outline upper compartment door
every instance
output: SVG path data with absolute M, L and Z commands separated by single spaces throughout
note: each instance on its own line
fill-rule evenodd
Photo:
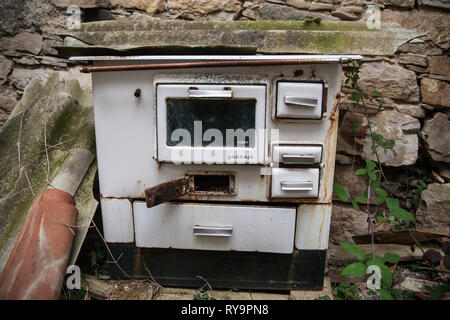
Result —
M 264 162 L 265 140 L 264 136 L 265 120 L 265 107 L 266 85 L 228 85 L 170 84 L 156 84 L 157 104 L 157 127 L 158 149 L 158 161 L 177 163 L 194 164 L 258 164 Z
M 324 85 L 320 83 L 290 82 L 283 82 L 279 81 L 277 85 L 277 112 L 276 114 L 278 118 L 314 119 L 321 119 L 322 115 L 322 104 Z

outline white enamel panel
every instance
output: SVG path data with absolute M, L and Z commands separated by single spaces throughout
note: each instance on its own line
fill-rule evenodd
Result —
M 101 206 L 104 236 L 104 237 L 107 242 L 114 243 L 129 243 L 134 242 L 134 229 L 133 222 L 132 205 L 130 201 L 126 199 L 115 199 L 101 198 Z
M 322 148 L 321 146 L 301 146 L 295 145 L 287 146 L 273 145 L 272 161 L 276 164 L 278 162 L 284 164 L 296 164 L 301 165 L 316 164 L 321 162 Z
M 133 205 L 136 241 L 137 247 L 168 248 L 210 250 L 218 250 L 225 251 L 232 250 L 254 252 L 292 253 L 294 238 L 296 209 L 283 207 L 215 205 L 205 204 L 182 204 L 166 203 L 147 209 L 145 202 L 135 201 Z
M 272 198 L 315 198 L 318 196 L 319 184 L 319 168 L 298 169 L 272 168 L 272 173 L 271 194 Z
M 152 70 L 92 73 L 93 84 L 95 123 L 100 190 L 103 197 L 130 198 L 143 198 L 144 189 L 186 174 L 190 171 L 206 170 L 211 171 L 231 171 L 236 173 L 236 195 L 225 197 L 216 195 L 184 197 L 183 199 L 218 201 L 269 201 L 271 176 L 262 174 L 261 170 L 267 168 L 270 144 L 323 145 L 322 159 L 318 202 L 327 203 L 331 201 L 333 176 L 336 129 L 330 117 L 330 112 L 337 117 L 337 109 L 333 108 L 336 94 L 339 90 L 341 81 L 341 67 L 338 63 L 295 66 L 270 66 L 258 68 L 225 68 L 207 69 L 203 68 L 184 70 Z M 269 134 L 266 138 L 265 155 L 266 159 L 265 166 L 249 165 L 200 165 L 196 164 L 180 165 L 157 161 L 156 134 L 156 103 L 154 90 L 155 83 L 224 83 L 247 84 L 263 83 L 266 87 L 266 108 L 265 121 Z M 314 79 L 323 79 L 328 85 L 328 114 L 319 120 L 303 119 L 276 119 L 276 80 L 281 74 L 292 77 L 298 67 L 303 70 L 309 80 L 314 73 Z M 133 94 L 138 87 L 143 91 L 138 99 Z M 311 201 L 303 198 L 290 199 L 286 201 Z M 116 61 L 115 64 L 126 64 L 126 61 Z M 271 130 L 279 134 L 273 136 Z
M 322 106 L 323 84 L 319 83 L 291 82 L 278 82 L 277 87 L 277 118 L 292 118 L 315 119 L 320 119 L 322 116 Z
M 295 246 L 297 249 L 310 250 L 325 250 L 328 248 L 330 224 L 332 211 L 332 204 L 324 204 L 320 205 L 308 204 L 303 204 L 298 207 L 297 212 L 297 225 L 295 239 Z

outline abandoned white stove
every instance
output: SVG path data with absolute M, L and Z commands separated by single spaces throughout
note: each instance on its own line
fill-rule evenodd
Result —
M 148 277 L 147 268 L 161 285 L 202 286 L 205 280 L 214 288 L 287 289 L 318 289 L 322 287 L 330 223 L 338 114 L 336 99 L 341 83 L 341 62 L 361 58 L 357 56 L 252 55 L 248 56 L 160 56 L 110 57 L 77 57 L 72 60 L 94 60 L 94 67 L 85 67 L 83 71 L 92 71 L 97 152 L 104 236 L 123 269 L 135 278 Z

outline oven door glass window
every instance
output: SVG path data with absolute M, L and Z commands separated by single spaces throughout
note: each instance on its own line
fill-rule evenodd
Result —
M 253 148 L 255 145 L 255 133 L 256 99 L 218 99 L 168 98 L 166 101 L 167 123 L 167 128 L 166 145 L 171 146 L 183 145 L 188 146 L 205 147 L 209 145 L 230 147 Z
M 156 83 L 157 149 L 157 160 L 162 162 L 200 164 L 259 164 L 264 163 L 266 150 L 265 141 L 265 120 L 266 86 L 262 84 L 251 84 L 247 85 L 233 84 L 186 84 Z

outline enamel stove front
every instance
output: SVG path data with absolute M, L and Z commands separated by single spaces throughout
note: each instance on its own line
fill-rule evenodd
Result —
M 104 237 L 123 270 L 134 278 L 147 278 L 151 275 L 162 286 L 201 287 L 206 281 L 214 288 L 275 289 L 279 290 L 300 289 L 318 290 L 322 288 L 330 224 L 338 113 L 336 99 L 341 83 L 341 56 L 310 56 L 310 62 L 305 64 L 154 70 L 113 71 L 93 73 L 94 109 Z M 198 61 L 305 58 L 305 56 L 198 56 L 156 57 L 149 56 L 132 59 L 108 61 L 107 57 L 95 61 L 96 66 L 169 63 L 184 61 Z M 162 198 L 178 193 L 175 197 L 162 200 L 149 208 L 153 196 Z M 113 277 L 127 277 L 117 268 Z M 151 187 L 157 194 L 146 192 Z

